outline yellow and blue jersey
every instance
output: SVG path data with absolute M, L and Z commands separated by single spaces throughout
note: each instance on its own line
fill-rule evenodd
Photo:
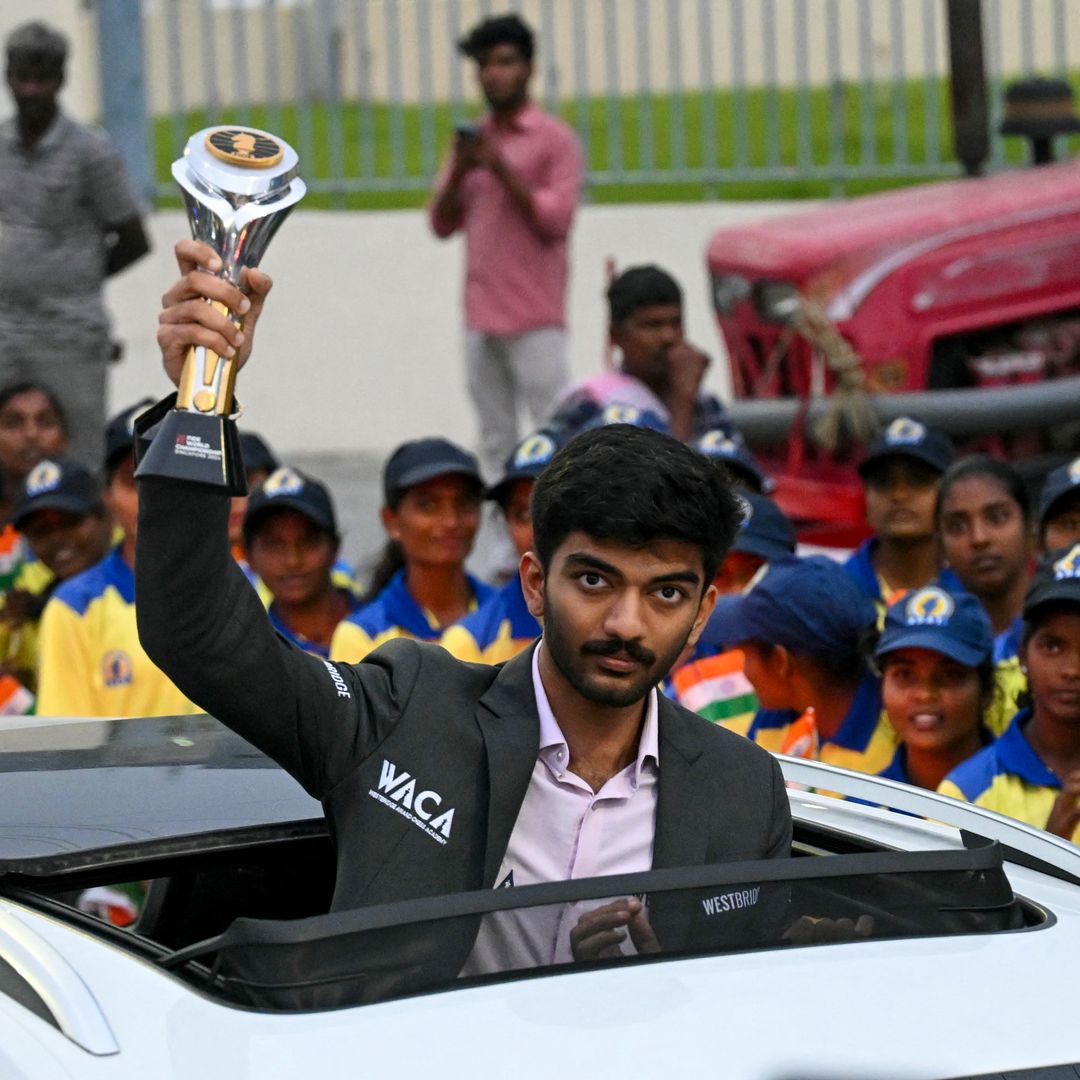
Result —
M 541 633 L 541 625 L 527 608 L 519 575 L 515 575 L 487 601 L 444 632 L 440 640 L 441 646 L 460 660 L 494 665 L 507 661 L 530 646 Z
M 824 762 L 868 774 L 878 774 L 894 759 L 899 740 L 882 707 L 880 681 L 868 673 L 860 682 L 848 711 L 834 737 L 821 742 L 817 758 Z M 794 710 L 763 709 L 758 711 L 747 732 L 747 737 L 770 752 L 781 753 L 789 738 L 792 728 L 801 718 Z
M 1023 632 L 1023 616 L 1017 615 L 1007 628 L 994 637 L 993 660 L 998 663 L 1018 656 Z
M 875 536 L 871 536 L 860 544 L 842 565 L 844 569 L 866 595 L 879 607 L 879 630 L 883 625 L 886 608 L 901 599 L 907 590 L 893 588 L 878 575 L 873 565 L 873 552 L 880 540 Z M 931 583 L 949 592 L 966 591 L 959 579 L 951 569 L 946 566 Z
M 1061 792 L 1061 781 L 1039 756 L 1027 738 L 1025 728 L 1032 715 L 1030 708 L 1018 713 L 1001 737 L 952 771 L 938 788 L 938 792 L 1009 816 L 1040 828 L 1045 828 L 1054 804 Z M 1080 843 L 1080 826 L 1070 839 L 1075 843 Z
M 413 598 L 406 585 L 406 573 L 404 569 L 398 571 L 383 589 L 371 602 L 360 607 L 339 624 L 330 645 L 331 659 L 355 664 L 386 641 L 403 637 L 432 642 L 440 640 L 445 628 Z M 468 580 L 474 599 L 473 612 L 495 595 L 494 588 L 469 575 Z
M 37 714 L 48 716 L 96 716 L 123 717 L 184 714 L 199 711 L 148 658 L 139 643 L 135 610 L 134 574 L 116 547 L 98 564 L 59 585 L 45 607 L 39 630 L 40 663 Z
M 312 641 L 290 628 L 281 618 L 275 603 L 271 600 L 267 607 L 267 611 L 271 624 L 276 632 L 287 641 L 306 652 L 324 659 L 330 659 L 330 648 Z M 342 592 L 350 601 L 354 600 L 352 593 Z

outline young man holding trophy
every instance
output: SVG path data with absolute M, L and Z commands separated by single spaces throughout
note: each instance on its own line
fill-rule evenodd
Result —
M 165 293 L 158 337 L 166 370 L 182 389 L 181 409 L 158 405 L 141 423 L 139 550 L 136 567 L 140 635 L 147 652 L 191 698 L 275 759 L 323 803 L 338 850 L 334 910 L 477 888 L 789 855 L 792 825 L 781 770 L 766 752 L 668 701 L 655 687 L 685 646 L 695 642 L 716 600 L 711 580 L 741 520 L 739 502 L 723 474 L 701 455 L 663 434 L 615 425 L 588 433 L 553 458 L 533 494 L 535 545 L 520 561 L 524 599 L 545 630 L 540 642 L 501 667 L 462 664 L 439 647 L 405 639 L 390 642 L 357 665 L 335 664 L 307 654 L 275 635 L 261 603 L 230 555 L 227 526 L 232 476 L 232 378 L 251 353 L 254 330 L 272 284 L 241 246 L 223 250 L 193 239 L 176 245 L 182 277 Z M 433 977 L 619 954 L 622 948 L 653 952 L 679 930 L 629 896 L 591 911 L 552 912 L 559 921 L 531 936 L 506 935 L 487 921 L 462 934 L 416 928 L 423 969 Z M 207 388 L 227 360 L 227 381 L 215 383 L 214 400 L 188 392 L 197 379 Z M 212 198 L 221 196 L 228 178 L 216 164 Z M 230 236 L 227 211 L 208 235 Z M 187 160 L 197 170 L 201 143 Z

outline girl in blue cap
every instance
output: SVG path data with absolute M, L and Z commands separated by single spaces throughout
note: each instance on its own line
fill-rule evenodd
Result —
M 1080 543 L 1050 556 L 1042 563 L 1024 602 L 1020 658 L 1028 679 L 1028 692 L 1010 726 L 1000 738 L 951 772 L 937 789 L 941 792 L 1014 817 L 1080 844 Z
M 879 775 L 935 791 L 948 773 L 991 741 L 982 716 L 994 693 L 993 637 L 989 620 L 977 600 L 968 593 L 951 593 L 932 585 L 909 594 L 888 609 L 883 633 L 875 654 L 881 665 L 883 705 L 901 743 L 891 763 Z

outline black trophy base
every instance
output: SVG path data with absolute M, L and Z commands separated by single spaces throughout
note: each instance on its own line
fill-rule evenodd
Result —
M 140 447 L 139 460 L 135 474 L 136 478 L 152 477 L 185 485 L 213 489 L 232 495 L 247 494 L 246 476 L 235 422 L 227 417 L 201 414 L 185 410 L 169 409 L 152 430 L 147 431 Z

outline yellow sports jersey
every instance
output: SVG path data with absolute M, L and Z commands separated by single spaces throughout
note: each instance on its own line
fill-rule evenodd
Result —
M 133 573 L 116 547 L 101 563 L 61 584 L 45 607 L 40 626 L 40 664 L 37 713 L 46 716 L 96 716 L 123 717 L 183 714 L 199 711 L 147 657 L 139 642 L 136 623 Z
M 1021 670 L 1019 658 L 1015 655 L 996 662 L 993 697 L 990 704 L 984 712 L 984 721 L 995 737 L 1001 736 L 1006 730 L 1019 708 L 1018 697 L 1026 688 L 1027 682 L 1026 677 Z
M 443 633 L 440 642 L 443 648 L 462 661 L 495 665 L 505 662 L 531 646 L 541 633 L 541 626 L 526 606 L 519 576 L 515 574 L 492 598 Z
M 1040 828 L 1045 828 L 1054 804 L 1061 792 L 1061 782 L 1037 754 L 1026 736 L 1024 728 L 1031 716 L 1031 710 L 1024 710 L 1017 715 L 1001 737 L 952 771 L 937 789 L 940 793 L 1002 813 Z M 1080 826 L 1071 837 L 1072 842 L 1080 844 Z

